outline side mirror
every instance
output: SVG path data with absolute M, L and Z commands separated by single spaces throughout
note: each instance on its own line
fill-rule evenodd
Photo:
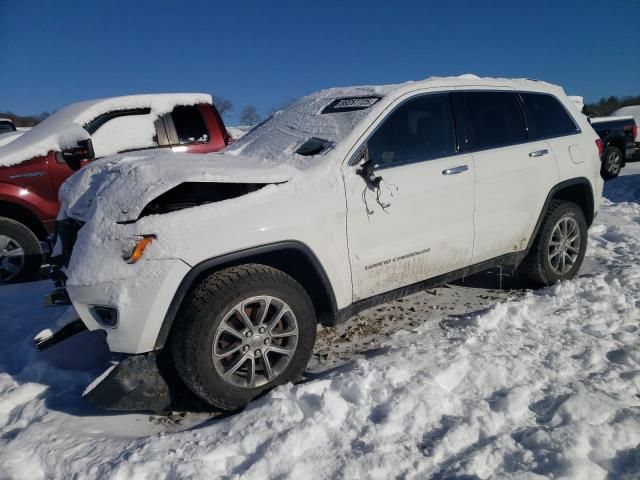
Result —
M 87 139 L 78 142 L 77 146 L 67 149 L 61 151 L 62 158 L 72 170 L 77 171 L 81 166 L 80 162 L 83 160 L 94 160 L 95 155 L 91 139 Z

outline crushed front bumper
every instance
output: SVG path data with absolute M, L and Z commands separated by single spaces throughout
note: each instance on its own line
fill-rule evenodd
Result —
M 87 401 L 100 408 L 108 410 L 129 411 L 143 411 L 166 412 L 170 411 L 174 401 L 171 393 L 176 390 L 170 387 L 171 381 L 166 379 L 170 376 L 164 372 L 168 368 L 161 363 L 162 352 L 148 352 L 150 353 L 129 356 L 106 371 L 85 389 L 83 396 Z
M 170 363 L 165 359 L 166 355 L 161 350 L 142 354 L 125 356 L 93 381 L 84 391 L 83 397 L 100 408 L 110 410 L 167 412 L 175 402 L 172 394 L 182 390 Z M 33 338 L 37 351 L 43 351 L 54 346 L 76 334 L 87 330 L 86 326 L 80 318 L 74 307 L 70 307 L 56 322 L 52 328 L 41 331 Z

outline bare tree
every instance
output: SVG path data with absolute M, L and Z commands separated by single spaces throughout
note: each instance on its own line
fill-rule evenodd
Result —
M 246 105 L 242 110 L 240 114 L 240 123 L 244 125 L 253 125 L 257 124 L 260 120 L 260 116 L 257 111 L 256 107 L 252 105 Z
M 232 101 L 230 99 L 214 95 L 212 94 L 213 102 L 220 115 L 224 117 L 231 112 L 234 108 Z

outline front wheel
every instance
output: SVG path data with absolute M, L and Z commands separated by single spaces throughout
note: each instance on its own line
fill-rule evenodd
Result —
M 583 211 L 577 204 L 565 201 L 552 201 L 546 213 L 539 231 L 529 252 L 518 268 L 518 272 L 520 277 L 534 287 L 548 286 L 562 280 L 569 280 L 575 277 L 581 266 L 585 255 L 588 236 L 588 228 Z
M 619 174 L 623 165 L 623 158 L 622 151 L 618 148 L 614 146 L 608 146 L 603 155 L 601 174 L 605 180 L 616 178 Z
M 264 265 L 250 264 L 225 269 L 214 273 L 203 279 L 186 298 L 176 320 L 171 339 L 172 354 L 177 371 L 184 382 L 194 393 L 214 407 L 225 410 L 239 409 L 262 392 L 277 385 L 298 380 L 304 372 L 315 342 L 316 316 L 311 300 L 301 285 L 286 273 Z
M 0 284 L 6 284 L 32 280 L 36 277 L 41 265 L 43 256 L 41 247 L 38 239 L 32 231 L 24 225 L 18 222 L 8 218 L 0 217 Z

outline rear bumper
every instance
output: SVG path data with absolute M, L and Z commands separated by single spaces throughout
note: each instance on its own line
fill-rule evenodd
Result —
M 108 346 L 112 352 L 135 354 L 149 352 L 154 350 L 156 340 L 170 304 L 181 281 L 191 268 L 182 260 L 150 260 L 140 265 L 133 277 L 117 281 L 112 281 L 90 286 L 67 285 L 67 292 L 76 311 L 89 330 L 105 330 Z M 114 325 L 105 325 L 96 313 L 95 306 L 115 309 L 118 314 Z

